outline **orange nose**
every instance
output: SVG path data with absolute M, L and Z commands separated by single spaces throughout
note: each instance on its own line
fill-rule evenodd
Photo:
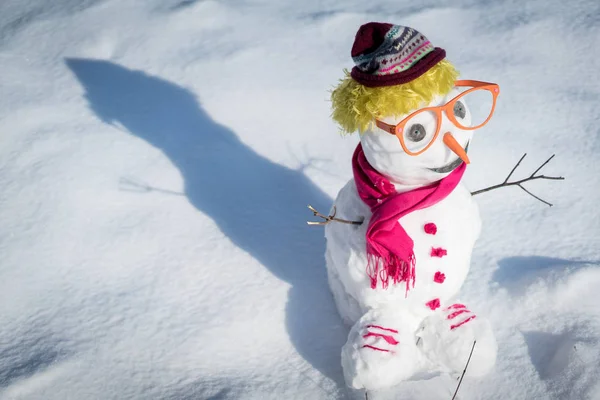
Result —
M 443 141 L 446 145 L 448 147 L 457 155 L 467 164 L 470 164 L 470 161 L 465 150 L 455 139 L 450 132 L 446 132 L 443 137 Z

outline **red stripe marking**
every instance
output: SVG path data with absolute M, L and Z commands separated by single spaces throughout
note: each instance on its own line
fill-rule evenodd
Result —
M 469 310 L 465 309 L 461 309 L 459 310 L 454 312 L 448 315 L 447 319 L 453 319 L 457 316 L 461 314 L 470 312 Z
M 454 329 L 459 327 L 472 320 L 473 319 L 474 319 L 477 317 L 474 315 L 457 324 L 450 327 L 451 330 L 455 330 Z
M 363 336 L 363 338 L 372 337 L 379 337 L 383 338 L 386 342 L 392 345 L 397 345 L 399 342 L 395 340 L 392 336 L 382 334 L 369 332 Z
M 393 329 L 387 328 L 382 327 L 377 325 L 368 325 L 367 328 L 375 328 L 388 331 L 395 333 L 398 333 L 398 331 Z
M 374 350 L 385 352 L 389 352 L 389 350 L 379 348 L 369 345 L 364 345 L 361 347 L 366 348 L 370 348 Z
M 458 304 L 454 304 L 446 308 L 446 310 L 455 309 L 467 308 L 466 307 L 464 304 L 460 304 L 456 303 Z

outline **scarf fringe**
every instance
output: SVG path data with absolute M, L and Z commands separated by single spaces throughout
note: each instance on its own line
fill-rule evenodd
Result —
M 390 253 L 387 257 L 382 257 L 368 250 L 367 261 L 367 274 L 371 280 L 371 288 L 376 289 L 379 280 L 383 289 L 387 289 L 391 280 L 394 285 L 400 282 L 406 282 L 406 291 L 405 295 L 407 296 L 409 289 L 414 288 L 416 277 L 416 259 L 413 252 L 406 261 Z

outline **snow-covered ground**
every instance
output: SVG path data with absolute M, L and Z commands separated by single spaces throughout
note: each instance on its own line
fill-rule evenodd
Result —
M 343 384 L 339 353 L 348 333 L 338 317 L 325 278 L 323 229 L 305 226 L 311 215 L 305 204 L 327 211 L 336 193 L 351 176 L 350 157 L 358 137 L 341 137 L 329 116 L 328 92 L 352 63 L 349 53 L 357 27 L 371 20 L 414 26 L 443 49 L 465 78 L 498 82 L 502 90 L 494 120 L 477 134 L 465 180 L 475 190 L 501 181 L 524 152 L 529 154 L 515 175 L 525 177 L 554 152 L 557 157 L 542 171 L 567 177 L 565 181 L 535 181 L 526 187 L 555 205 L 549 208 L 515 187 L 477 195 L 484 224 L 462 298 L 493 321 L 499 344 L 499 359 L 494 372 L 481 380 L 464 379 L 460 399 L 600 399 L 600 211 L 600 78 L 600 1 L 476 1 L 240 0 L 0 0 L 0 7 L 0 399 L 331 399 L 352 397 Z M 447 376 L 424 382 L 408 383 L 391 392 L 371 393 L 369 399 L 450 399 L 456 383 Z

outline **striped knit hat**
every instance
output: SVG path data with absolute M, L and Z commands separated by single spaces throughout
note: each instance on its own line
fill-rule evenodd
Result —
M 353 79 L 364 86 L 373 87 L 390 86 L 409 82 L 421 76 L 445 57 L 445 50 L 433 46 L 425 36 L 412 28 L 385 23 L 371 22 L 360 27 L 355 38 L 351 53 L 355 66 L 350 73 Z

